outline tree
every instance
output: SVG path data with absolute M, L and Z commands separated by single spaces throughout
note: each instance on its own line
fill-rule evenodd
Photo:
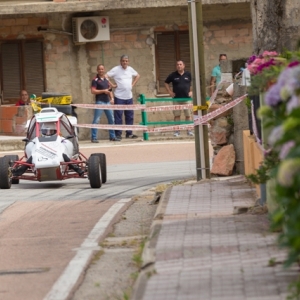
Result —
M 285 49 L 290 50 L 296 50 L 300 30 L 299 11 L 299 5 L 298 1 L 290 0 L 251 0 L 251 9 L 253 29 L 253 49 L 254 54 L 261 54 L 264 50 L 281 52 Z

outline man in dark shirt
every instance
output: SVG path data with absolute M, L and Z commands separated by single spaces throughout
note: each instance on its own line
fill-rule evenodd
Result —
M 106 105 L 110 105 L 114 103 L 113 94 L 111 90 L 111 84 L 105 76 L 105 66 L 101 64 L 97 66 L 97 76 L 93 79 L 91 87 L 91 93 L 96 95 L 96 104 Z M 94 118 L 92 124 L 98 124 L 101 116 L 103 112 L 103 109 L 95 109 L 94 114 Z M 104 110 L 109 124 L 114 124 L 114 116 L 112 110 Z M 97 136 L 97 129 L 92 127 L 91 134 L 91 141 L 94 143 L 98 143 Z M 116 138 L 114 130 L 109 130 L 109 137 L 110 141 L 120 141 L 120 139 Z
M 181 60 L 176 61 L 176 71 L 170 74 L 165 81 L 165 86 L 168 92 L 172 98 L 192 98 L 191 84 L 191 80 L 192 80 L 190 72 L 185 71 L 185 63 Z M 180 121 L 181 110 L 174 110 L 174 121 Z M 191 120 L 191 111 L 188 109 L 184 109 L 185 116 L 187 122 Z M 184 101 L 182 102 L 174 102 L 175 105 L 180 104 L 185 104 L 189 103 Z M 178 137 L 181 133 L 178 131 L 174 131 L 174 136 Z M 187 134 L 190 136 L 194 135 L 192 131 L 188 130 Z M 171 91 L 169 83 L 172 83 L 172 89 Z

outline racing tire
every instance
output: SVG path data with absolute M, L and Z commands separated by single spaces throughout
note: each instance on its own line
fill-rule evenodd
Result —
M 107 180 L 107 172 L 106 155 L 103 153 L 93 153 L 95 154 L 91 154 L 91 156 L 98 156 L 100 161 L 101 169 L 101 171 L 102 183 L 105 184 Z
M 11 187 L 11 179 L 9 175 L 9 159 L 5 156 L 0 158 L 0 189 L 10 189 Z
M 45 103 L 41 104 L 41 108 L 45 108 L 52 107 L 57 109 L 58 111 L 63 113 L 67 115 L 72 115 L 72 106 L 70 105 L 54 105 L 44 104 Z
M 14 162 L 19 160 L 19 156 L 17 155 L 6 155 L 5 158 L 6 156 L 9 160 L 9 165 L 12 167 L 14 164 Z M 11 182 L 13 184 L 19 184 L 19 179 L 12 179 Z
M 90 183 L 91 188 L 101 188 L 102 185 L 101 170 L 100 160 L 98 156 L 94 155 L 95 156 L 90 156 L 88 163 L 88 175 Z

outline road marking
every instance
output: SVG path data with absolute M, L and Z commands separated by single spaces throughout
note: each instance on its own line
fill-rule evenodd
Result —
M 81 245 L 80 248 L 76 249 L 77 252 L 74 258 L 70 261 L 68 265 L 62 274 L 55 283 L 50 291 L 43 300 L 63 300 L 67 299 L 77 282 L 83 271 L 86 267 L 92 256 L 95 250 L 95 249 L 99 249 L 98 242 L 114 219 L 114 218 L 119 211 L 131 201 L 131 198 L 127 198 L 120 200 L 112 206 L 110 208 L 100 219 L 91 231 L 88 236 Z

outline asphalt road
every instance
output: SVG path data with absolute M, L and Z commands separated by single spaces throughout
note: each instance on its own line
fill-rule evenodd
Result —
M 72 179 L 60 182 L 34 182 L 22 181 L 8 190 L 0 190 L 1 195 L 0 206 L 0 299 L 8 300 L 27 299 L 43 299 L 48 293 L 47 299 L 54 299 L 61 292 L 59 283 L 53 294 L 48 294 L 63 274 L 67 274 L 67 270 L 71 262 L 76 268 L 71 270 L 71 274 L 80 273 L 88 261 L 83 262 L 82 258 L 95 249 L 88 242 L 91 238 L 97 241 L 105 235 L 108 218 L 114 219 L 120 212 L 119 207 L 126 208 L 125 201 L 158 184 L 193 178 L 196 174 L 194 142 L 190 141 L 152 142 L 135 142 L 129 143 L 93 145 L 89 144 L 81 146 L 81 152 L 88 157 L 91 153 L 104 152 L 107 158 L 108 181 L 99 189 L 91 189 L 87 179 Z M 79 260 L 73 264 L 74 254 Z M 0 156 L 16 153 L 9 153 L 0 153 Z M 93 232 L 97 228 L 97 237 Z M 103 231 L 100 237 L 99 228 Z M 70 289 L 73 283 L 69 281 Z

